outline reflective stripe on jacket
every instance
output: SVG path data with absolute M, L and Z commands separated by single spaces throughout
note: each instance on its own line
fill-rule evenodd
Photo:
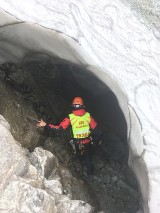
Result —
M 80 116 L 78 116 L 72 113 L 73 114 L 69 114 L 69 116 L 72 128 L 73 136 L 75 138 L 85 138 L 89 137 L 90 133 L 90 124 L 89 126 L 91 119 L 90 113 L 86 112 L 84 115 Z

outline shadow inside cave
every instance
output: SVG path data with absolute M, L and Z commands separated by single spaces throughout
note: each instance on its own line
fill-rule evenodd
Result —
M 76 96 L 81 96 L 84 100 L 86 108 L 97 121 L 102 131 L 102 145 L 96 148 L 94 152 L 95 176 L 94 181 L 91 185 L 87 183 L 87 187 L 91 190 L 94 195 L 95 205 L 97 209 L 112 213 L 122 213 L 120 212 L 134 213 L 138 210 L 139 204 L 138 205 L 139 196 L 137 190 L 137 184 L 134 176 L 127 166 L 128 155 L 127 134 L 127 125 L 123 114 L 120 108 L 116 97 L 109 87 L 100 81 L 95 75 L 81 67 L 69 63 L 63 62 L 59 63 L 43 62 L 29 62 L 21 65 L 9 64 L 0 65 L 1 97 L 0 113 L 10 122 L 12 129 L 12 133 L 16 140 L 31 151 L 37 146 L 42 146 L 50 151 L 54 152 L 63 166 L 67 167 L 76 178 L 79 178 L 79 163 L 70 149 L 66 146 L 70 136 L 70 129 L 63 134 L 59 135 L 34 128 L 35 123 L 28 124 L 27 117 L 34 117 L 36 120 L 41 118 L 48 123 L 57 124 L 71 112 L 71 106 L 72 99 Z M 75 191 L 71 186 L 71 192 L 74 199 L 86 199 L 79 196 L 79 191 Z M 63 183 L 67 189 L 67 187 L 64 178 Z M 16 103 L 20 105 L 18 112 L 17 107 Z

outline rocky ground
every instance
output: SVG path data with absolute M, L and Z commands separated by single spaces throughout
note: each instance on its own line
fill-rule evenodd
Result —
M 48 170 L 44 171 L 46 177 L 49 182 L 45 185 L 57 180 L 57 184 L 63 184 L 59 188 L 63 191 L 59 194 L 66 195 L 75 200 L 82 200 L 90 204 L 95 207 L 95 212 L 118 213 L 135 213 L 139 208 L 139 195 L 137 189 L 137 185 L 134 177 L 127 165 L 127 161 L 128 153 L 123 141 L 117 136 L 114 133 L 111 129 L 104 127 L 102 145 L 95 148 L 94 156 L 95 174 L 93 182 L 89 183 L 83 180 L 80 176 L 80 164 L 68 143 L 69 139 L 69 130 L 64 134 L 60 135 L 50 132 L 46 132 L 42 129 L 38 129 L 36 126 L 36 120 L 41 118 L 49 122 L 56 123 L 66 116 L 70 109 L 68 109 L 69 102 L 63 98 L 61 88 L 61 76 L 57 66 L 56 65 L 37 63 L 31 63 L 26 65 L 15 65 L 9 64 L 0 66 L 0 112 L 10 124 L 12 134 L 17 141 L 30 151 L 27 155 L 31 163 L 38 168 L 35 148 L 40 146 L 49 151 L 52 152 L 56 159 L 56 165 L 52 167 L 52 171 Z M 37 153 L 43 151 L 37 150 Z M 57 203 L 59 198 L 57 194 Z

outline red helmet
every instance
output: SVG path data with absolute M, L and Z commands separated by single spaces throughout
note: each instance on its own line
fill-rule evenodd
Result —
M 76 97 L 73 99 L 72 106 L 74 109 L 82 109 L 86 107 L 83 105 L 83 99 L 80 97 Z

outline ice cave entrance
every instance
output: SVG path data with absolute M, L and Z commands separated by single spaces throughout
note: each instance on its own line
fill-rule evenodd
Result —
M 113 153 L 107 153 L 111 156 L 118 159 L 125 157 L 126 161 L 128 157 L 127 132 L 127 125 L 123 114 L 120 108 L 116 97 L 109 87 L 100 81 L 95 75 L 83 68 L 72 64 L 60 63 L 54 64 L 45 62 L 44 64 L 37 62 L 33 62 L 25 65 L 26 68 L 31 74 L 35 80 L 36 84 L 39 85 L 40 90 L 46 91 L 42 93 L 48 94 L 47 97 L 51 101 L 45 100 L 46 95 L 42 101 L 45 108 L 49 105 L 52 112 L 49 113 L 52 118 L 53 116 L 54 123 L 59 123 L 71 110 L 70 106 L 73 98 L 76 96 L 80 96 L 83 97 L 86 107 L 86 108 L 93 116 L 97 121 L 105 136 L 104 144 L 107 143 L 111 143 L 113 147 L 115 144 L 115 149 L 117 149 L 118 145 L 121 150 L 113 150 Z M 54 107 L 55 100 L 59 101 L 57 111 Z M 56 97 L 61 97 L 61 99 L 56 99 Z M 117 152 L 117 156 L 114 156 L 116 152 Z
M 86 108 L 93 116 L 97 121 L 104 134 L 108 137 L 111 136 L 111 140 L 118 140 L 121 141 L 123 148 L 122 155 L 126 155 L 126 161 L 128 157 L 127 132 L 127 124 L 123 113 L 119 105 L 117 98 L 110 88 L 100 80 L 90 71 L 82 67 L 69 63 L 63 62 L 53 63 L 46 61 L 33 61 L 20 65 L 10 64 L 0 66 L 5 70 L 5 81 L 13 90 L 17 90 L 18 93 L 22 93 L 22 97 L 27 101 L 31 103 L 38 114 L 39 118 L 47 119 L 51 122 L 58 123 L 72 110 L 70 106 L 74 97 L 77 96 L 81 96 L 84 100 Z M 37 93 L 38 99 L 32 97 L 36 95 L 35 94 Z M 110 139 L 108 138 L 107 143 L 109 143 Z
M 137 184 L 133 174 L 128 167 L 128 150 L 127 137 L 128 133 L 126 120 L 120 107 L 116 96 L 108 86 L 104 83 L 93 73 L 83 67 L 64 61 L 57 61 L 53 59 L 53 61 L 31 61 L 20 65 L 10 64 L 1 65 L 1 69 L 4 73 L 4 81 L 8 88 L 10 88 L 14 96 L 17 96 L 23 99 L 23 103 L 31 106 L 38 118 L 41 118 L 50 123 L 58 124 L 71 110 L 70 106 L 73 98 L 77 96 L 83 97 L 87 109 L 97 121 L 102 131 L 102 144 L 95 152 L 95 156 L 97 175 L 100 175 L 101 179 L 100 184 L 106 187 L 106 191 L 112 194 L 111 197 L 115 199 L 121 199 L 116 208 L 120 208 L 129 212 L 136 212 L 138 209 L 138 199 Z M 13 128 L 13 126 L 17 118 L 12 115 L 12 120 L 8 119 Z M 33 144 L 27 144 L 27 148 L 33 149 L 34 148 Z M 124 198 L 125 208 L 121 203 Z M 103 196 L 99 191 L 99 197 Z M 104 198 L 103 208 L 105 206 L 105 200 Z M 13 135 L 16 137 L 16 130 Z M 35 146 L 42 145 L 37 143 Z M 24 137 L 22 133 L 22 142 Z M 3 111 L 3 106 L 0 110 Z M 132 207 L 132 210 L 127 209 Z M 108 204 L 106 201 L 106 207 Z

